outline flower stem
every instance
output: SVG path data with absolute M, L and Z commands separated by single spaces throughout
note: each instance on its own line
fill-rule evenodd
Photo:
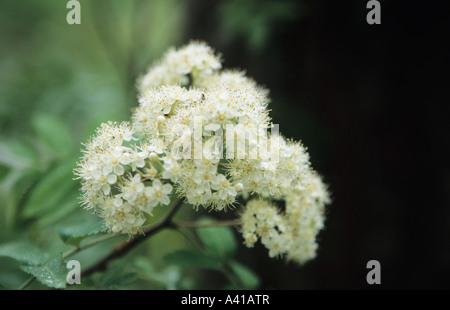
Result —
M 35 279 L 35 277 L 33 276 L 31 276 L 17 289 L 22 290 L 29 286 Z
M 109 254 L 89 268 L 82 272 L 82 276 L 87 276 L 97 271 L 106 269 L 109 262 L 124 255 L 137 245 L 146 239 L 163 229 L 172 226 L 171 220 L 174 214 L 176 213 L 183 203 L 183 200 L 177 199 L 173 203 L 171 208 L 167 214 L 160 220 L 153 225 L 143 230 L 143 234 L 135 237 L 131 239 L 118 244 L 113 249 Z
M 172 218 L 181 206 L 183 204 L 182 200 L 178 199 L 174 201 L 168 213 L 159 221 L 143 230 L 143 234 L 117 244 L 108 255 L 87 269 L 83 271 L 82 276 L 86 276 L 98 271 L 106 269 L 109 262 L 124 255 L 137 245 L 143 241 L 164 228 L 174 228 L 180 231 L 180 228 L 196 228 L 207 227 L 230 226 L 237 226 L 242 224 L 242 220 L 238 219 L 205 223 L 193 222 L 183 222 L 181 221 L 173 222 Z M 118 235 L 112 234 L 107 234 L 91 240 L 83 244 L 73 248 L 67 251 L 62 254 L 62 259 L 69 257 L 81 251 L 113 237 Z M 24 289 L 30 285 L 34 281 L 35 277 L 31 275 L 18 289 Z
M 242 220 L 238 219 L 221 221 L 211 222 L 202 223 L 196 222 L 179 222 L 181 221 L 176 222 L 172 222 L 172 226 L 176 228 L 198 228 L 207 227 L 228 226 L 237 226 L 242 225 Z
M 94 272 L 97 270 L 105 269 L 108 262 L 113 259 L 123 255 L 136 245 L 161 229 L 170 226 L 171 224 L 170 220 L 182 204 L 182 200 L 176 200 L 173 204 L 170 210 L 163 219 L 143 231 L 144 234 L 123 242 L 115 246 L 112 252 L 93 266 L 84 271 L 81 275 L 85 276 Z M 84 244 L 73 248 L 63 253 L 62 258 L 66 258 L 87 248 L 97 244 L 116 235 L 109 234 L 107 235 L 103 235 Z M 35 277 L 31 275 L 18 289 L 24 289 L 30 285 L 34 281 Z
M 75 254 L 83 250 L 99 243 L 103 241 L 111 238 L 118 235 L 112 234 L 106 234 L 108 235 L 103 235 L 88 242 L 87 242 L 84 244 L 71 249 L 63 253 L 62 257 L 63 259 Z

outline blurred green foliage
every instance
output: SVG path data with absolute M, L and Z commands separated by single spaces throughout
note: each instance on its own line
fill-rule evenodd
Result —
M 14 258 L 23 264 L 24 251 L 27 247 L 31 255 L 40 249 L 46 253 L 57 253 L 66 249 L 57 231 L 68 239 L 69 223 L 92 221 L 96 217 L 79 207 L 80 190 L 72 171 L 79 157 L 81 146 L 101 123 L 110 120 L 123 120 L 129 118 L 130 111 L 136 104 L 134 81 L 169 45 L 178 44 L 182 38 L 182 26 L 185 19 L 185 6 L 182 1 L 81 1 L 82 25 L 67 25 L 66 20 L 67 9 L 64 1 L 2 1 L 0 14 L 0 242 L 9 246 L 0 248 L 0 255 Z M 17 288 L 27 277 L 11 259 L 1 257 L 0 262 L 0 282 L 4 288 Z M 32 274 L 36 265 L 43 262 L 34 261 L 31 265 L 22 269 Z M 101 282 L 104 287 L 114 286 L 111 278 Z M 99 257 L 92 254 L 83 260 L 89 263 Z M 80 239 L 75 236 L 71 241 Z
M 248 48 L 255 51 L 262 49 L 270 40 L 271 36 L 275 35 L 276 27 L 277 24 L 284 23 L 301 18 L 306 9 L 302 2 L 290 0 L 281 0 L 277 1 L 267 0 L 232 0 L 222 2 L 218 9 L 221 20 L 221 30 L 223 37 L 226 42 L 230 42 L 234 39 L 239 38 L 244 40 Z
M 185 38 L 184 30 L 188 20 L 188 2 L 179 0 L 131 1 L 113 0 L 93 1 L 81 0 L 81 25 L 68 25 L 66 21 L 67 10 L 64 1 L 24 1 L 2 1 L 0 13 L 0 279 L 1 288 L 16 289 L 25 283 L 31 274 L 38 280 L 31 283 L 31 288 L 65 287 L 66 260 L 61 254 L 98 236 L 103 230 L 96 216 L 80 208 L 79 201 L 80 194 L 78 181 L 74 179 L 73 170 L 80 155 L 81 146 L 102 122 L 127 120 L 136 104 L 135 79 L 170 46 L 179 45 L 192 38 Z M 95 273 L 75 288 L 117 289 L 122 288 L 156 289 L 199 288 L 257 288 L 259 284 L 258 276 L 234 259 L 237 248 L 234 232 L 228 228 L 200 228 L 192 237 L 173 231 L 162 231 L 113 265 L 105 273 Z M 256 1 L 248 1 L 243 7 L 235 1 L 223 1 L 218 10 L 225 20 L 224 25 L 227 39 L 243 35 L 248 37 L 251 45 L 259 49 L 269 32 L 269 24 L 280 18 L 290 18 L 292 2 L 271 3 L 266 2 L 257 15 L 253 14 L 254 7 L 259 7 Z M 85 266 L 89 266 L 107 254 L 118 241 L 123 241 L 126 237 L 116 237 L 74 255 Z M 193 236 L 200 249 L 189 244 Z M 186 215 L 193 212 L 180 211 Z M 154 215 L 161 216 L 164 210 Z

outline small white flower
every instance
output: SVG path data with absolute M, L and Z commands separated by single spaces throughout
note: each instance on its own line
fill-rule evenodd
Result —
M 122 186 L 122 192 L 123 198 L 131 203 L 134 203 L 140 193 L 142 193 L 145 187 L 143 181 L 142 183 L 141 177 L 138 173 L 131 178 L 131 179 L 127 180 L 124 186 Z
M 156 205 L 160 204 L 167 205 L 170 203 L 170 199 L 168 195 L 172 192 L 173 186 L 168 183 L 167 183 L 163 185 L 160 180 L 157 179 L 153 181 L 152 187 L 149 188 L 148 193 L 152 200 L 151 199 L 152 204 L 156 206 Z
M 182 170 L 180 165 L 177 160 L 174 159 L 170 157 L 166 157 L 163 159 L 164 163 L 164 170 L 162 176 L 164 178 L 169 179 L 175 182 L 179 180 Z
M 225 176 L 221 174 L 219 174 L 213 178 L 211 187 L 219 193 L 217 194 L 220 199 L 225 199 L 229 196 L 235 197 L 237 193 L 236 190 Z
M 112 172 L 119 176 L 123 175 L 125 171 L 124 165 L 128 165 L 130 163 L 130 159 L 128 155 L 125 155 L 125 148 L 121 147 L 115 147 L 114 149 L 107 153 L 102 156 L 103 166 L 102 171 L 104 175 L 108 175 Z

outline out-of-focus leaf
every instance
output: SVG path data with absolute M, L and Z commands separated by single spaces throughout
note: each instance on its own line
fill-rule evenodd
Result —
M 245 289 L 255 289 L 259 286 L 260 282 L 260 281 L 257 275 L 251 270 L 245 266 L 236 261 L 231 261 L 229 264 L 230 268 L 232 269 L 234 273 L 242 284 Z
M 66 262 L 62 258 L 60 254 L 39 266 L 23 266 L 22 270 L 36 277 L 38 281 L 47 286 L 55 288 L 65 288 L 67 283 L 67 279 L 66 279 L 68 271 L 66 267 Z
M 122 263 L 109 270 L 105 273 L 101 279 L 99 284 L 101 289 L 108 290 L 118 289 L 122 286 L 129 284 L 133 282 L 138 278 L 138 274 L 135 272 L 123 272 L 124 266 L 123 261 Z
M 71 215 L 68 214 L 72 212 L 76 209 L 81 205 L 79 204 L 80 192 L 76 189 L 71 189 L 59 203 L 58 201 L 57 207 L 50 212 L 45 214 L 45 216 L 42 216 L 37 219 L 41 227 L 46 227 L 56 224 L 54 223 L 59 223 L 62 219 L 66 218 Z
M 59 235 L 64 242 L 71 245 L 78 246 L 81 241 L 85 238 L 92 235 L 102 232 L 106 230 L 106 228 L 103 221 L 98 221 L 94 223 L 87 221 L 72 225 L 68 225 L 60 226 L 57 230 Z
M 0 184 L 3 181 L 9 172 L 10 170 L 10 168 L 6 166 L 0 165 Z
M 38 265 L 44 262 L 48 258 L 47 254 L 39 249 L 28 243 L 23 241 L 19 241 L 0 245 L 0 256 L 9 257 L 23 264 L 28 265 Z
M 53 116 L 44 114 L 35 114 L 32 120 L 32 124 L 34 129 L 40 140 L 41 140 L 53 151 L 60 153 L 67 153 L 71 150 L 73 145 L 71 135 L 69 130 L 67 126 L 59 119 Z
M 105 289 L 117 289 L 125 285 L 130 284 L 137 280 L 138 278 L 138 273 L 134 272 L 130 272 L 128 273 L 124 273 L 119 275 L 110 282 L 106 284 L 106 285 L 101 288 Z
M 306 10 L 303 2 L 291 0 L 280 0 L 276 1 L 266 0 L 250 0 L 244 1 L 236 0 L 225 1 L 218 7 L 218 12 L 222 22 L 221 25 L 224 38 L 228 41 L 241 37 L 244 38 L 250 48 L 261 50 L 267 43 L 272 35 L 278 24 L 283 24 L 300 18 L 305 14 Z
M 210 269 L 219 270 L 223 270 L 221 263 L 216 259 L 212 257 L 206 255 L 199 251 L 183 249 L 184 250 L 178 250 L 174 252 L 167 254 L 163 258 L 166 263 L 176 265 L 182 267 L 190 267 Z
M 23 216 L 29 218 L 48 213 L 58 209 L 58 205 L 65 197 L 70 190 L 72 190 L 75 185 L 73 181 L 73 174 L 72 169 L 74 165 L 74 161 L 70 160 L 59 165 L 51 170 L 40 179 L 36 186 L 32 188 L 29 198 L 26 202 L 23 209 Z
M 228 260 L 234 256 L 237 248 L 237 244 L 232 229 L 229 227 L 221 226 L 216 227 L 201 227 L 196 230 L 197 234 L 208 250 L 211 254 L 221 260 Z M 204 218 L 198 221 L 200 222 L 205 223 L 211 222 L 213 220 Z
M 181 281 L 181 268 L 178 266 L 169 266 L 161 270 L 161 269 L 156 270 L 151 262 L 148 258 L 141 257 L 137 257 L 134 261 L 134 265 L 139 269 L 140 273 L 144 278 L 153 282 L 157 283 L 159 287 L 169 290 L 173 290 L 177 288 L 177 284 Z
M 14 169 L 22 169 L 31 167 L 35 162 L 37 158 L 37 154 L 35 150 L 27 143 L 23 141 L 19 140 L 9 140 L 0 142 L 0 164 L 1 164 Z

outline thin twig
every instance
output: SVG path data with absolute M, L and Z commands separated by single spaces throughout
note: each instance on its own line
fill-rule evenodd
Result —
M 33 276 L 31 276 L 17 289 L 22 290 L 29 286 L 35 279 L 35 277 Z
M 242 220 L 238 219 L 234 219 L 234 220 L 221 221 L 211 222 L 204 222 L 206 223 L 198 222 L 174 222 L 173 221 L 172 226 L 176 228 L 198 228 L 207 227 L 228 226 L 237 226 L 242 225 Z
M 63 259 L 73 255 L 83 250 L 99 243 L 103 241 L 111 238 L 118 235 L 112 234 L 106 234 L 85 243 L 79 246 L 73 248 L 63 253 L 62 257 Z
M 92 266 L 82 272 L 82 277 L 87 276 L 95 272 L 103 270 L 107 268 L 109 262 L 124 255 L 143 241 L 164 228 L 197 228 L 206 227 L 229 226 L 237 226 L 242 224 L 242 220 L 238 219 L 205 223 L 193 222 L 173 222 L 172 218 L 181 206 L 183 204 L 182 200 L 176 200 L 167 214 L 160 220 L 153 225 L 143 230 L 143 234 L 118 244 L 113 249 L 109 254 Z M 104 235 L 99 237 L 67 251 L 62 256 L 63 259 L 68 257 L 85 249 L 117 235 Z M 31 275 L 18 289 L 24 289 L 34 281 L 35 277 Z
M 92 266 L 82 272 L 82 277 L 87 276 L 97 271 L 105 270 L 109 262 L 126 254 L 133 248 L 139 244 L 143 241 L 159 231 L 164 228 L 171 227 L 172 225 L 171 218 L 182 205 L 182 200 L 177 200 L 174 204 L 170 211 L 159 221 L 153 225 L 143 230 L 143 234 L 121 243 L 115 246 L 109 254 L 99 261 Z

